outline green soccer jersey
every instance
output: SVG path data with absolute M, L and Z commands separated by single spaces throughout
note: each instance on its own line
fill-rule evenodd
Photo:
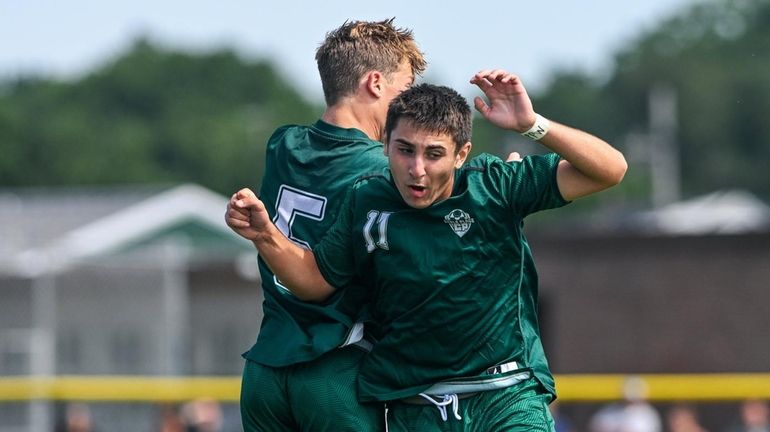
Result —
M 359 376 L 359 397 L 362 401 L 391 400 L 415 395 L 440 382 L 461 377 L 478 377 L 492 366 L 513 361 L 521 368 L 529 368 L 549 392 L 556 393 L 540 339 L 537 318 L 537 276 L 531 252 L 523 233 L 523 217 L 537 211 L 561 206 L 566 203 L 558 190 L 556 180 L 557 154 L 525 157 L 523 161 L 508 163 L 489 155 L 477 156 L 456 172 L 454 190 L 449 198 L 423 209 L 414 209 L 405 204 L 386 169 L 383 174 L 362 177 L 351 189 L 340 218 L 327 236 L 313 249 L 320 271 L 332 286 L 342 286 L 355 278 L 363 278 L 365 289 L 373 289 L 373 318 L 381 327 L 381 337 L 362 363 Z
M 312 248 L 328 230 L 336 219 L 350 185 L 363 173 L 381 170 L 388 165 L 381 143 L 370 139 L 359 129 L 342 129 L 319 120 L 312 126 L 285 126 L 277 130 L 267 143 L 265 173 L 259 194 L 276 226 L 288 237 L 301 246 Z M 262 324 L 256 343 L 243 357 L 268 366 L 279 367 L 314 359 L 344 343 L 352 324 L 359 318 L 362 290 L 340 290 L 325 304 L 316 304 L 300 301 L 281 285 L 263 261 L 259 259 L 259 267 L 264 295 Z

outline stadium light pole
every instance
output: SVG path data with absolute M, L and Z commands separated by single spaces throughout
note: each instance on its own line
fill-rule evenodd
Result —
M 161 251 L 163 311 L 163 335 L 165 349 L 162 354 L 162 375 L 181 375 L 188 372 L 189 365 L 187 352 L 190 344 L 189 321 L 189 311 L 190 305 L 188 276 L 190 251 L 189 240 L 181 236 L 166 239 L 161 246 Z
M 652 192 L 652 203 L 654 208 L 659 208 L 663 206 L 680 200 L 681 179 L 680 166 L 680 153 L 676 138 L 678 123 L 676 90 L 671 86 L 664 84 L 656 84 L 650 90 L 648 98 L 649 102 L 649 125 L 650 129 L 648 138 L 650 147 L 650 168 Z
M 56 349 L 56 280 L 55 261 L 57 257 L 54 253 L 47 253 L 40 263 L 42 271 L 33 277 L 31 286 L 33 326 L 30 343 L 31 347 L 30 374 L 43 382 L 55 375 Z M 29 406 L 29 424 L 31 432 L 48 432 L 53 430 L 51 401 L 44 398 L 32 399 Z

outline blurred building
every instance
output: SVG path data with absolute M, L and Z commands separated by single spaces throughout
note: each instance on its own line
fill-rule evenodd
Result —
M 0 372 L 0 376 L 31 375 L 239 375 L 243 366 L 239 354 L 252 344 L 261 318 L 261 299 L 253 247 L 223 224 L 226 198 L 196 185 L 184 185 L 172 188 L 65 188 L 0 190 Z M 15 407 L 28 415 L 0 415 L 0 430 L 48 430 L 53 417 L 50 406 L 35 404 Z M 4 425 L 2 418 L 28 419 L 32 426 Z M 151 425 L 137 429 L 135 417 L 129 430 L 149 430 Z M 105 430 L 121 430 L 111 426 Z
M 530 238 L 540 276 L 541 308 L 545 348 L 556 373 L 660 373 L 769 372 L 770 349 L 762 342 L 770 325 L 770 314 L 766 312 L 770 297 L 770 208 L 747 192 L 723 191 L 672 204 L 653 211 L 618 214 L 608 217 L 589 215 L 565 227 L 541 230 Z

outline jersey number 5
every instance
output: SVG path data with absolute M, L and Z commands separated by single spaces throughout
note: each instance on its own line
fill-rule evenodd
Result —
M 306 241 L 299 238 L 292 232 L 292 226 L 298 216 L 320 221 L 324 218 L 327 201 L 325 197 L 311 193 L 285 185 L 281 185 L 279 189 L 276 204 L 276 213 L 273 222 L 278 229 L 289 239 L 298 245 L 307 249 L 311 248 L 310 244 Z M 275 275 L 273 276 L 276 286 L 282 288 L 288 293 L 290 291 L 282 285 Z
M 295 236 L 291 229 L 297 216 L 305 217 L 314 220 L 319 221 L 323 220 L 327 201 L 325 197 L 287 186 L 282 184 L 279 189 L 276 204 L 276 214 L 273 221 L 277 228 L 288 238 L 300 246 L 309 249 L 311 248 L 309 243 Z

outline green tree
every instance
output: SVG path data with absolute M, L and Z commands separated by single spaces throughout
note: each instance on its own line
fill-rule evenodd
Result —
M 145 39 L 138 39 L 130 50 L 90 75 L 70 82 L 26 78 L 3 84 L 0 99 L 0 148 L 4 155 L 0 164 L 0 181 L 5 185 L 25 185 L 186 182 L 196 182 L 226 194 L 243 185 L 257 187 L 263 167 L 264 144 L 275 126 L 286 123 L 305 123 L 314 119 L 318 111 L 281 78 L 268 61 L 245 61 L 227 49 L 202 55 L 162 49 Z
M 615 68 L 605 80 L 577 71 L 558 71 L 545 91 L 533 97 L 538 110 L 564 122 L 598 134 L 631 155 L 644 154 L 646 150 L 632 147 L 646 145 L 643 140 L 630 140 L 628 136 L 649 133 L 649 95 L 652 88 L 662 84 L 674 88 L 678 102 L 678 132 L 676 138 L 680 148 L 683 195 L 687 197 L 725 188 L 744 188 L 770 200 L 770 178 L 765 173 L 770 154 L 770 72 L 770 0 L 713 0 L 694 4 L 639 37 L 615 55 Z M 640 160 L 634 158 L 618 194 L 628 199 L 640 199 L 649 193 L 649 171 Z
M 770 155 L 770 124 L 767 120 L 770 109 L 770 4 L 767 0 L 749 1 L 731 0 L 696 4 L 685 13 L 668 20 L 655 31 L 641 38 L 635 47 L 618 55 L 617 72 L 605 90 L 616 98 L 615 107 L 627 106 L 625 123 L 628 128 L 641 128 L 647 121 L 645 99 L 650 86 L 656 83 L 667 83 L 677 90 L 679 103 L 678 116 L 684 191 L 687 196 L 727 187 L 738 187 L 752 190 L 766 198 L 770 197 L 770 178 L 756 175 L 762 172 Z

